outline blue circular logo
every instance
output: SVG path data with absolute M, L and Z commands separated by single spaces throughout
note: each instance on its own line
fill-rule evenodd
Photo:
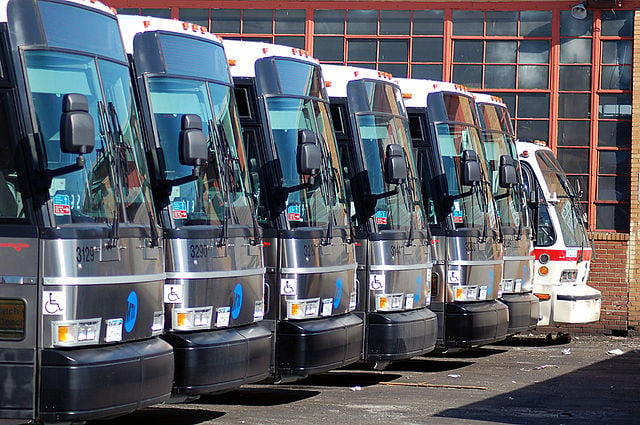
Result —
M 231 315 L 233 319 L 237 319 L 240 313 L 242 305 L 243 293 L 242 286 L 239 282 L 234 289 L 233 298 L 233 302 L 231 311 Z
M 136 293 L 133 290 L 128 296 L 127 300 L 128 304 L 124 325 L 126 332 L 128 333 L 132 331 L 135 325 L 137 317 L 138 309 L 138 298 Z
M 420 297 L 421 287 L 421 276 L 418 276 L 416 280 L 417 287 L 416 292 L 414 295 L 414 303 L 417 303 Z
M 342 294 L 342 279 L 338 278 L 336 282 L 336 290 L 333 302 L 333 306 L 336 310 L 337 309 L 340 303 L 341 298 Z

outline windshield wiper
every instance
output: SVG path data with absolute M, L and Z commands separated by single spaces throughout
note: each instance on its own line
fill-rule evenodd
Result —
M 333 225 L 337 224 L 333 208 L 335 201 L 334 194 L 337 194 L 337 184 L 334 171 L 329 162 L 329 156 L 326 145 L 324 141 L 320 141 L 322 156 L 322 167 L 327 180 L 327 186 L 321 183 L 321 190 L 329 211 L 329 215 L 328 219 L 326 237 L 323 245 L 330 245 L 333 235 Z M 330 192 L 330 187 L 334 190 Z
M 112 176 L 114 188 L 114 211 L 112 221 L 110 227 L 109 238 L 107 244 L 107 248 L 112 248 L 116 246 L 119 239 L 119 231 L 120 211 L 121 201 L 123 196 L 119 179 L 119 175 L 115 161 L 115 144 L 112 125 L 110 121 L 103 101 L 98 101 L 98 111 L 100 132 L 102 137 L 106 142 L 105 156 L 105 160 Z

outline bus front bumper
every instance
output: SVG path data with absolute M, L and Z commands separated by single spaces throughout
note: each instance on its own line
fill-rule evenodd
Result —
M 508 334 L 510 335 L 535 329 L 537 325 L 540 312 L 540 303 L 538 298 L 531 293 L 513 293 L 509 294 L 503 294 L 499 301 L 507 305 L 509 312 L 509 317 Z
M 501 302 L 494 300 L 490 301 L 463 303 L 446 303 L 445 308 L 445 346 L 465 348 L 483 345 L 503 340 L 507 335 L 509 320 L 509 312 L 507 306 Z

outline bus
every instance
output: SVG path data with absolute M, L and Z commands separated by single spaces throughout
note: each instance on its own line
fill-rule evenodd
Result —
M 480 93 L 473 93 L 483 134 L 483 146 L 491 178 L 491 186 L 498 210 L 503 236 L 502 242 L 504 255 L 504 261 L 500 300 L 509 307 L 509 334 L 514 334 L 535 329 L 538 323 L 540 307 L 538 298 L 533 295 L 532 290 L 534 265 L 533 246 L 533 234 L 529 217 L 518 158 L 515 146 L 515 139 L 510 117 L 506 105 L 497 97 Z M 515 175 L 508 176 L 508 170 L 515 171 Z
M 0 288 L 0 372 L 3 382 L 0 400 L 0 417 L 5 423 L 44 422 L 80 422 L 96 418 L 115 416 L 167 400 L 171 392 L 174 364 L 172 346 L 158 337 L 164 330 L 163 284 L 165 279 L 162 234 L 158 228 L 128 65 L 114 10 L 96 1 L 11 0 L 2 2 L 0 30 L 0 129 L 2 136 L 0 159 L 0 242 L 2 281 Z
M 420 177 L 423 197 L 426 201 L 427 219 L 430 226 L 436 261 L 432 278 L 432 300 L 430 308 L 438 315 L 438 342 L 449 351 L 487 344 L 505 339 L 508 332 L 509 314 L 508 307 L 499 300 L 499 287 L 502 280 L 503 253 L 501 228 L 489 181 L 490 177 L 483 151 L 480 130 L 472 95 L 461 86 L 450 83 L 411 79 L 398 79 L 408 113 L 411 136 Z
M 166 318 L 164 339 L 173 346 L 175 360 L 174 399 L 236 388 L 243 384 L 260 381 L 270 376 L 272 334 L 259 324 L 264 314 L 264 273 L 261 236 L 255 219 L 252 199 L 248 191 L 248 176 L 232 82 L 221 40 L 201 26 L 168 19 L 120 15 L 118 19 L 133 73 L 143 125 L 148 136 L 145 149 L 149 164 L 151 185 L 159 221 L 163 227 L 166 279 L 163 292 Z M 198 66 L 193 66 L 193 58 L 198 58 Z M 191 157 L 190 152 L 203 154 Z
M 534 244 L 535 261 L 533 283 L 533 292 L 540 300 L 540 317 L 538 326 L 568 323 L 587 323 L 599 321 L 601 305 L 601 292 L 587 285 L 589 271 L 593 250 L 588 238 L 585 217 L 579 202 L 582 196 L 580 189 L 572 186 L 550 148 L 543 142 L 516 141 L 516 147 L 522 167 L 522 176 L 536 236 Z
M 430 304 L 430 281 L 432 269 L 431 242 L 423 210 L 423 204 L 419 194 L 406 113 L 399 89 L 388 73 L 349 66 L 322 65 L 346 185 L 347 198 L 356 238 L 356 257 L 358 264 L 359 297 L 357 311 L 365 323 L 364 345 L 361 359 L 381 369 L 392 361 L 414 357 L 431 351 L 435 348 L 437 332 L 436 315 L 426 307 Z
M 284 383 L 359 361 L 362 344 L 363 321 L 354 312 L 357 302 L 356 265 L 353 236 L 348 224 L 344 190 L 336 143 L 329 112 L 329 106 L 320 66 L 308 53 L 300 49 L 266 43 L 225 40 L 224 45 L 233 78 L 241 123 L 252 193 L 256 204 L 257 219 L 262 229 L 266 272 L 266 308 L 263 324 L 275 334 L 273 380 Z

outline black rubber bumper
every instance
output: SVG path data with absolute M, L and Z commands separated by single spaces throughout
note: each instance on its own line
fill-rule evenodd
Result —
M 509 319 L 508 334 L 512 335 L 517 333 L 535 329 L 537 326 L 540 310 L 539 299 L 531 293 L 519 293 L 515 294 L 503 294 L 500 301 L 507 305 L 509 312 Z
M 277 365 L 278 373 L 281 377 L 292 376 L 304 377 L 310 374 L 319 373 L 341 367 L 359 361 L 362 348 L 363 336 L 363 319 L 351 313 L 342 316 L 300 321 L 280 321 L 277 326 Z
M 174 363 L 172 347 L 158 337 L 149 340 L 102 347 L 63 350 L 59 349 L 46 349 L 42 351 L 40 418 L 43 422 L 78 421 L 117 416 L 128 413 L 141 408 L 167 400 L 170 396 L 174 369 Z
M 167 333 L 162 337 L 173 346 L 175 361 L 174 394 L 189 395 L 196 395 L 226 390 L 238 387 L 243 384 L 260 381 L 270 376 L 270 367 L 272 347 L 272 333 L 256 323 L 245 327 L 189 333 Z
M 365 345 L 367 349 L 362 358 L 366 361 L 390 361 L 411 358 L 431 351 L 435 348 L 437 333 L 437 319 L 435 313 L 423 307 L 424 309 L 391 313 L 367 313 L 366 338 Z
M 445 335 L 445 347 L 471 347 L 483 345 L 502 340 L 506 338 L 509 324 L 509 311 L 505 304 L 495 300 L 475 303 L 447 303 L 445 307 L 445 322 L 446 328 Z

